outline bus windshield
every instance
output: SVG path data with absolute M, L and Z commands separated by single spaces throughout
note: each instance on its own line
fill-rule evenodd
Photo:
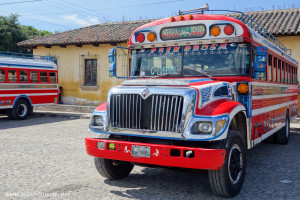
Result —
M 137 50 L 132 50 L 131 77 L 148 77 L 168 75 L 180 76 L 205 76 L 206 74 L 210 76 L 219 76 L 242 75 L 249 75 L 250 45 L 245 43 L 228 43 L 224 44 L 213 44 L 197 45 L 174 47 L 167 47 Z

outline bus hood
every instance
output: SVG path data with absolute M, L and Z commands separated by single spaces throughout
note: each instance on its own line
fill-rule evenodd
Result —
M 122 83 L 122 86 L 185 86 L 200 85 L 210 83 L 216 82 L 209 78 L 184 78 L 180 79 L 176 78 L 157 78 L 153 79 L 149 78 L 151 79 L 137 79 L 127 80 Z

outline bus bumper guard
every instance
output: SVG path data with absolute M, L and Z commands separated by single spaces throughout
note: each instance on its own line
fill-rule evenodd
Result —
M 187 147 L 167 145 L 132 142 L 114 140 L 104 139 L 89 138 L 85 138 L 86 149 L 87 153 L 91 156 L 123 161 L 156 165 L 164 166 L 185 168 L 202 169 L 217 170 L 221 168 L 224 162 L 225 156 L 226 151 L 222 149 L 213 149 L 201 148 Z M 135 149 L 138 145 L 138 147 L 146 147 L 149 151 L 147 157 L 136 157 L 132 156 L 132 149 L 133 145 Z M 115 150 L 108 149 L 108 143 L 114 143 Z

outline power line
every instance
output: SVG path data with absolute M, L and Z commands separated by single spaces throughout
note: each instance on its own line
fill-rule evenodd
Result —
M 62 10 L 67 10 L 65 9 L 69 10 L 74 11 L 74 10 L 78 12 L 78 11 L 81 12 L 83 12 L 75 9 L 73 9 L 68 7 L 64 5 L 56 3 L 54 4 L 51 2 L 41 2 L 43 3 L 54 7 L 58 8 Z M 81 15 L 88 17 L 88 15 L 82 14 Z M 57 6 L 60 5 L 62 6 Z M 46 15 L 48 14 L 43 14 Z
M 21 1 L 15 2 L 5 3 L 1 3 L 0 5 L 14 4 L 23 3 L 27 3 L 32 2 L 43 1 L 41 0 L 30 0 L 26 1 Z
M 140 4 L 128 6 L 115 7 L 109 8 L 105 8 L 93 10 L 93 11 L 104 10 L 111 10 L 125 8 L 131 8 L 145 6 L 152 5 L 156 5 L 170 3 L 174 2 L 187 1 L 185 0 L 172 0 L 170 1 L 160 2 L 152 3 Z
M 90 15 L 92 15 L 90 14 L 93 13 L 91 14 L 94 15 L 96 14 L 94 13 L 91 12 L 93 12 L 94 12 L 94 11 L 79 5 L 69 2 L 70 1 L 60 0 L 64 2 L 72 5 L 86 10 L 86 11 L 90 11 L 90 13 L 85 12 L 86 13 Z M 112 16 L 101 13 L 98 12 L 98 14 L 106 16 L 111 18 L 118 19 Z
M 125 8 L 129 8 L 131 7 L 131 8 L 144 6 L 153 5 L 157 5 L 169 3 L 176 2 L 185 1 L 187 0 L 169 0 L 171 1 L 158 2 L 154 3 L 142 4 L 133 5 L 117 7 L 106 8 L 98 9 L 87 9 L 85 10 L 91 11 L 108 10 L 112 10 Z M 38 14 L 28 15 L 24 15 L 27 16 L 44 15 L 60 14 L 71 13 L 68 11 L 66 12 L 60 12 L 46 13 Z M 80 6 L 81 8 L 83 7 L 81 6 Z M 111 17 L 113 16 L 108 16 Z M 70 3 L 69 1 L 68 3 Z M 61 8 L 60 6 L 59 8 Z
M 187 0 L 168 0 L 170 1 L 159 2 L 153 3 L 141 4 L 125 6 L 115 7 L 99 9 L 85 9 L 89 11 L 107 10 L 111 10 L 125 8 L 132 8 L 136 7 L 153 5 L 157 5 L 175 2 L 185 1 Z M 41 20 L 29 17 L 35 15 L 19 15 L 20 17 L 27 18 L 32 20 L 39 21 L 45 23 L 51 24 L 56 26 L 63 27 L 67 29 L 74 29 L 63 25 L 56 24 L 51 22 Z M 45 3 L 51 6 L 56 7 L 62 10 L 67 10 L 63 8 L 54 4 L 52 3 L 54 2 L 44 2 L 44 1 L 41 3 Z M 70 10 L 74 10 L 78 12 L 84 12 L 84 11 L 72 8 L 69 7 L 62 4 L 58 4 Z M 70 13 L 70 11 L 67 12 L 51 13 L 37 14 L 43 16 L 44 15 L 55 14 Z M 83 8 L 83 7 L 67 1 L 63 0 L 61 0 L 65 2 L 81 8 Z M 29 1 L 22 1 L 22 3 L 28 2 L 41 1 L 43 0 L 31 0 Z M 12 2 L 7 4 L 20 3 L 21 3 L 21 1 L 19 2 Z M 89 16 L 84 14 L 82 14 L 83 16 L 90 17 L 90 14 Z M 1 11 L 0 12 L 8 13 L 10 14 L 9 12 Z M 117 18 L 110 16 L 106 15 L 107 16 L 113 18 L 117 19 Z M 105 14 L 100 13 L 104 16 Z
M 19 15 L 18 16 L 29 19 L 42 22 L 44 23 L 51 24 L 57 26 L 64 27 L 66 29 L 73 29 L 73 28 L 62 25 L 57 24 L 50 22 L 37 19 L 32 18 L 30 17 Z M 11 14 L 11 13 L 3 11 L 0 11 L 1 12 Z

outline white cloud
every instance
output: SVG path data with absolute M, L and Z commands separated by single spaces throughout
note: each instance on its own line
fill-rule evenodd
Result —
M 79 18 L 77 14 L 73 14 L 69 15 L 66 15 L 62 16 L 64 19 L 81 26 L 88 26 L 96 24 L 99 24 L 100 22 L 101 21 L 97 18 L 99 17 L 92 17 L 90 16 L 86 17 L 86 19 Z
M 99 19 L 97 18 L 99 17 L 89 17 L 87 18 L 89 21 L 90 22 L 93 24 L 97 24 L 101 23 Z

